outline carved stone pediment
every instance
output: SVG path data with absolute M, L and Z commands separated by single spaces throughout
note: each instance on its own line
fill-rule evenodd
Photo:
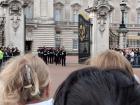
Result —
M 107 13 L 108 15 L 110 11 L 111 12 L 113 9 L 113 8 L 108 2 L 108 0 L 95 0 L 94 3 L 93 7 L 93 11 L 97 13 L 98 24 L 100 24 L 99 30 L 102 32 L 105 30 L 105 26 L 107 17 Z
M 22 10 L 21 12 L 22 8 L 21 3 L 18 1 L 12 1 L 9 5 L 9 9 L 10 15 L 15 15 L 13 14 L 21 15 Z
M 63 7 L 65 5 L 63 3 L 59 2 L 55 3 L 54 4 L 55 8 L 59 9 Z
M 72 4 L 71 7 L 75 10 L 79 10 L 81 7 L 82 6 L 78 3 L 74 3 L 76 4 Z

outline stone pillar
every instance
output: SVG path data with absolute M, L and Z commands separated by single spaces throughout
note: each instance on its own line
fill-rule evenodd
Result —
M 123 33 L 120 33 L 119 42 L 119 48 L 122 49 L 124 48 L 124 37 Z
M 54 13 L 53 10 L 54 12 L 53 8 L 54 10 L 53 6 L 54 8 L 53 4 L 53 0 L 48 0 L 48 7 L 47 5 L 48 9 L 47 7 L 48 14 L 48 18 L 51 19 L 53 19 L 54 15 L 53 17 Z
M 93 13 L 93 17 L 94 18 L 91 18 L 90 22 L 91 20 L 92 27 L 91 34 L 93 34 L 89 37 L 91 37 L 91 57 L 94 57 L 96 53 L 97 42 L 96 38 L 97 30 L 96 31 L 97 24 L 94 24 L 97 22 L 97 18 L 95 18 L 94 17 L 96 17 L 96 15 L 97 14 Z
M 107 0 L 101 0 L 99 1 L 94 1 L 94 4 L 92 8 L 93 12 L 93 17 L 92 22 L 93 20 L 92 25 L 93 23 L 92 32 L 92 43 L 91 50 L 92 48 L 91 57 L 93 57 L 102 52 L 108 49 L 109 49 L 109 12 L 111 12 L 113 8 L 111 5 L 110 6 Z
M 8 4 L 8 6 L 4 9 L 6 9 L 5 18 L 6 16 L 5 31 L 5 46 L 13 47 L 17 47 L 20 50 L 21 54 L 24 54 L 25 39 L 24 26 L 25 22 L 24 24 L 24 7 L 23 9 L 24 2 L 19 0 L 20 1 L 16 0 L 12 0 L 7 2 Z
M 40 0 L 34 0 L 34 17 L 32 18 L 38 19 L 36 18 L 40 18 Z

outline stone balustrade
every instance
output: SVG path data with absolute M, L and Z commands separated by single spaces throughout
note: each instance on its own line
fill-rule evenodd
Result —
M 140 24 L 126 24 L 126 27 L 129 28 L 140 28 Z M 119 28 L 120 24 L 118 23 L 110 23 L 110 27 L 113 28 Z
M 78 26 L 78 22 L 74 22 L 66 21 L 56 21 L 55 24 L 61 26 Z

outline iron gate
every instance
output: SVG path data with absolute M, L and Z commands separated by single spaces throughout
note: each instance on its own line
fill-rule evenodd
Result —
M 79 46 L 79 55 L 78 53 L 79 57 L 79 63 L 82 63 L 87 60 L 90 56 L 90 21 L 85 19 L 80 13 L 79 15 L 79 19 L 78 28 L 78 32 Z

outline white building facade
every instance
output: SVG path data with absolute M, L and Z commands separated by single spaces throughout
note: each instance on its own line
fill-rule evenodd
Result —
M 34 52 L 36 52 L 39 46 L 40 47 L 64 47 L 68 52 L 77 53 L 78 51 L 78 17 L 79 13 L 83 11 L 88 7 L 88 3 L 84 0 L 35 0 L 25 9 L 26 21 L 26 45 L 27 49 L 31 49 Z
M 36 52 L 39 47 L 64 47 L 67 51 L 68 52 L 73 53 L 77 53 L 78 51 L 78 14 L 85 12 L 85 9 L 92 6 L 94 0 L 32 0 L 32 1 L 24 11 L 26 20 L 25 23 L 26 34 L 25 41 L 26 50 L 31 50 L 32 52 Z M 125 0 L 127 4 L 127 7 L 125 13 L 124 19 L 126 24 L 129 31 L 127 34 L 127 46 L 130 47 L 140 47 L 140 0 Z M 117 31 L 116 31 L 119 27 L 120 22 L 121 24 L 121 13 L 120 6 L 121 0 L 108 0 L 109 2 L 113 7 L 114 8 L 109 18 L 110 22 L 110 29 L 113 34 L 118 35 Z M 117 44 L 112 44 L 111 48 L 112 47 L 119 47 L 115 45 Z

